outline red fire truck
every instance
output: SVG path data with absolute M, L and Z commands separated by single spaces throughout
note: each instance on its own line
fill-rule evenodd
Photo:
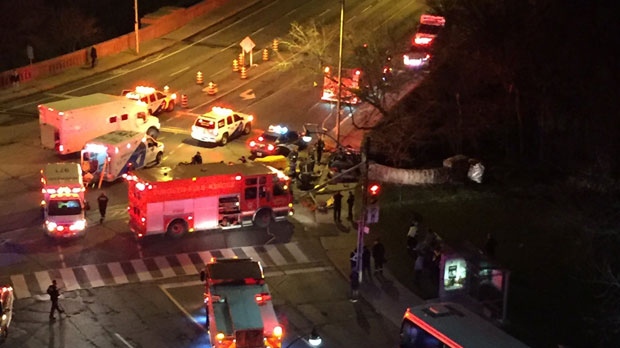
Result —
M 131 230 L 140 238 L 148 235 L 165 234 L 173 238 L 178 238 L 189 232 L 200 230 L 236 228 L 253 225 L 266 228 L 271 221 L 281 221 L 293 214 L 292 197 L 289 178 L 275 168 L 259 163 L 247 163 L 234 164 L 214 163 L 178 166 L 174 168 L 164 167 L 156 167 L 133 172 L 125 176 L 128 181 L 129 221 Z
M 352 104 L 360 103 L 362 101 L 352 91 L 359 88 L 359 83 L 361 75 L 361 70 L 357 69 L 342 69 L 341 80 L 342 84 L 341 89 L 341 102 Z M 324 67 L 324 80 L 323 93 L 321 99 L 325 101 L 337 101 L 338 97 L 338 73 L 337 69 L 333 69 L 330 67 Z

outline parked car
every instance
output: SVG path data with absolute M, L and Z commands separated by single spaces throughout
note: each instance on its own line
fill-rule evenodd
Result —
M 260 157 L 277 155 L 288 156 L 291 152 L 305 149 L 308 145 L 308 143 L 304 141 L 302 135 L 298 132 L 279 125 L 272 125 L 256 139 L 252 139 L 248 144 L 252 156 L 260 158 Z

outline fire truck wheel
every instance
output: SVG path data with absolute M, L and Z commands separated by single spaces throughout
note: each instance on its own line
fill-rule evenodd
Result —
M 157 138 L 159 134 L 159 130 L 157 129 L 158 128 L 152 127 L 147 130 L 147 134 L 152 137 L 152 138 L 157 139 Z
M 166 111 L 171 112 L 173 111 L 175 107 L 175 103 L 174 101 L 170 101 L 167 106 Z
M 188 229 L 187 223 L 180 219 L 179 219 L 172 221 L 169 225 L 167 231 L 167 236 L 171 238 L 176 239 L 180 238 L 187 233 Z
M 251 133 L 251 125 L 252 124 L 248 123 L 244 125 L 243 134 L 246 135 L 247 135 Z
M 265 228 L 269 226 L 272 221 L 273 217 L 273 215 L 271 209 L 265 208 L 260 208 L 255 214 L 253 218 L 253 224 L 259 227 L 260 228 Z
M 220 144 L 223 146 L 227 144 L 228 140 L 228 133 L 224 133 L 222 136 L 221 141 L 220 139 Z

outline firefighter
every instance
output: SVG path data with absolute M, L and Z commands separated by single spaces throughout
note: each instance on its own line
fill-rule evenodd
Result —
M 191 164 L 202 164 L 202 157 L 199 151 L 192 157 Z

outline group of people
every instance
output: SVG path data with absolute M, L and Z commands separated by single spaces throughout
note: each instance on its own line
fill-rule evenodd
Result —
M 334 222 L 340 222 L 341 218 L 342 202 L 343 196 L 339 190 L 332 196 L 333 202 L 333 206 Z M 349 220 L 353 220 L 353 210 L 355 202 L 355 196 L 353 192 L 349 190 L 348 195 L 346 202 L 347 202 L 347 210 L 348 214 L 347 217 Z
M 369 250 L 367 246 L 364 246 L 361 253 L 362 275 L 370 279 L 372 278 L 371 261 L 371 257 L 374 262 L 374 274 L 383 275 L 383 266 L 387 261 L 385 248 L 383 244 L 381 243 L 379 238 L 374 240 L 372 248 Z M 359 282 L 358 263 L 360 260 L 360 256 L 356 247 L 350 254 L 350 261 L 351 271 L 350 275 L 351 295 L 350 302 L 356 302 L 358 296 L 360 283 Z

